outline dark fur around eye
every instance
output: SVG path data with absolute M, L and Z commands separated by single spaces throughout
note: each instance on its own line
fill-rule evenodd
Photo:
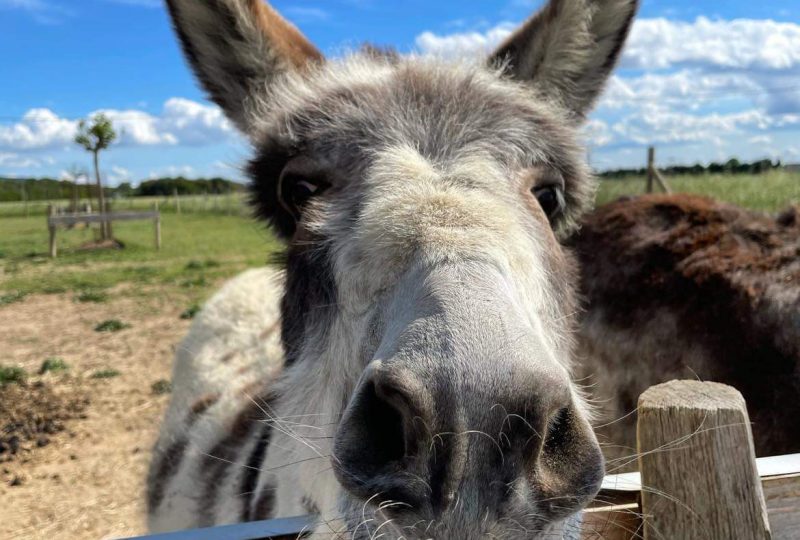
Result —
M 250 191 L 250 201 L 257 217 L 266 220 L 281 238 L 287 239 L 293 236 L 304 209 L 311 199 L 322 194 L 330 185 L 322 174 L 299 174 L 286 169 L 294 158 L 289 152 L 278 148 L 263 148 L 259 156 L 250 162 L 247 171 L 251 178 Z

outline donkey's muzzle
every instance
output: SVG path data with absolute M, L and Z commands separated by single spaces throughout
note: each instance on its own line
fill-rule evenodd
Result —
M 550 373 L 492 373 L 481 378 L 475 373 L 458 373 L 443 367 L 425 371 L 424 376 L 396 361 L 385 363 L 376 361 L 369 366 L 353 396 L 337 432 L 334 445 L 334 469 L 341 485 L 359 500 L 406 505 L 430 514 L 431 519 L 452 508 L 457 500 L 467 498 L 486 510 L 501 509 L 509 498 L 516 497 L 547 521 L 570 515 L 584 505 L 595 495 L 603 476 L 602 456 L 592 430 L 572 401 L 567 380 Z

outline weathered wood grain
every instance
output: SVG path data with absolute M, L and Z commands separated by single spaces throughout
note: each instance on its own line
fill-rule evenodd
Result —
M 643 485 L 642 498 L 645 539 L 695 539 L 720 540 L 733 538 L 758 540 L 772 538 L 760 479 L 757 471 L 752 434 L 744 400 L 738 391 L 726 385 L 694 381 L 673 381 L 647 389 L 639 398 L 638 445 L 640 470 Z

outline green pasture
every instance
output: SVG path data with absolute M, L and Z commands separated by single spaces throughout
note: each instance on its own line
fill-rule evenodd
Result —
M 44 217 L 0 217 L 0 294 L 12 300 L 31 293 L 58 293 L 74 291 L 76 302 L 104 301 L 104 294 L 97 293 L 123 283 L 154 285 L 164 284 L 204 293 L 218 278 L 232 275 L 246 268 L 264 264 L 279 246 L 265 226 L 241 215 L 185 214 L 163 213 L 162 218 L 162 251 L 155 251 L 152 221 L 134 221 L 113 223 L 114 236 L 125 245 L 123 249 L 87 250 L 82 248 L 96 240 L 97 230 L 93 228 L 77 227 L 70 230 L 58 229 L 58 258 L 52 261 L 48 256 L 48 234 Z
M 762 174 L 681 176 L 667 177 L 667 181 L 674 192 L 694 193 L 714 198 L 755 210 L 770 212 L 778 212 L 793 204 L 800 203 L 800 173 L 775 170 Z M 612 179 L 602 181 L 597 196 L 597 205 L 613 201 L 622 196 L 644 194 L 646 185 L 645 177 L 640 178 Z
M 249 267 L 263 265 L 280 246 L 266 228 L 249 217 L 241 195 L 185 197 L 180 200 L 181 214 L 177 214 L 178 204 L 173 198 L 146 198 L 115 201 L 116 210 L 141 210 L 152 207 L 157 201 L 162 212 L 163 250 L 154 250 L 153 227 L 150 221 L 114 223 L 114 236 L 124 244 L 124 249 L 89 251 L 80 248 L 95 240 L 96 230 L 79 227 L 58 232 L 59 257 L 52 261 L 48 256 L 48 233 L 45 221 L 45 205 L 26 218 L 21 202 L 0 204 L 0 309 L 33 293 L 73 293 L 76 303 L 105 301 L 110 289 L 120 284 L 161 285 L 188 292 L 191 300 L 201 301 L 221 279 Z M 773 171 L 762 175 L 675 177 L 667 178 L 673 190 L 707 195 L 756 210 L 776 212 L 800 201 L 800 173 Z M 603 180 L 598 193 L 598 205 L 624 196 L 644 193 L 645 182 L 642 177 L 622 180 Z M 127 287 L 138 295 L 148 287 Z

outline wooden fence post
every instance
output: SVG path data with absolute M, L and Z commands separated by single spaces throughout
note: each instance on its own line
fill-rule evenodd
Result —
M 174 187 L 173 194 L 175 201 L 176 211 L 177 215 L 181 215 L 181 203 L 177 188 L 175 188 Z
M 49 236 L 49 254 L 51 258 L 57 258 L 56 232 L 56 224 L 51 222 L 50 218 L 55 215 L 55 208 L 53 205 L 49 205 L 47 209 L 48 224 Z
M 655 148 L 651 145 L 648 149 L 647 177 L 646 189 L 646 193 L 652 193 L 653 191 L 654 180 L 655 162 Z
M 764 496 L 756 465 L 752 434 L 744 399 L 738 391 L 726 385 L 693 381 L 673 381 L 649 389 L 640 396 L 638 408 L 638 447 L 642 486 L 642 509 L 645 525 L 645 539 L 764 540 L 771 537 Z
M 161 222 L 159 210 L 159 204 L 157 200 L 154 204 L 154 210 L 156 213 L 156 217 L 154 218 L 155 240 L 156 249 L 160 252 L 162 244 L 161 235 Z

